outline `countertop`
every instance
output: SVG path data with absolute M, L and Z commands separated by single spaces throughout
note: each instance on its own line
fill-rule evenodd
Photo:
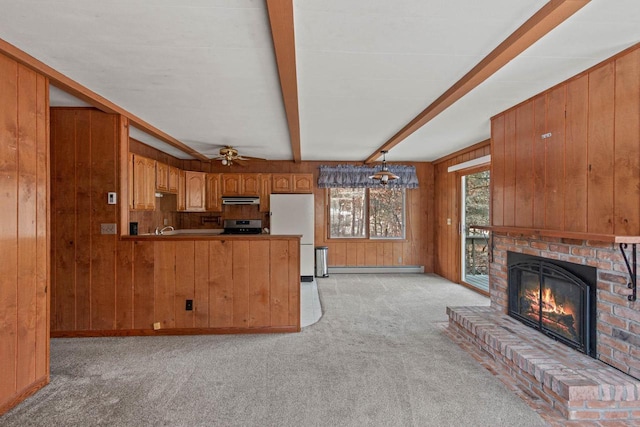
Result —
M 272 240 L 295 239 L 300 239 L 303 235 L 275 235 L 266 233 L 258 234 L 222 234 L 222 230 L 214 229 L 210 230 L 202 229 L 182 229 L 184 230 L 165 231 L 162 235 L 150 234 L 129 235 L 119 236 L 123 240 L 150 241 L 161 240 L 165 241 L 170 240 Z

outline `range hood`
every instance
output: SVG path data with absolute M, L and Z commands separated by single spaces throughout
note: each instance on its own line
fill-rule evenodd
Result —
M 222 205 L 259 205 L 261 199 L 257 196 L 234 196 L 232 197 L 228 196 L 226 197 L 222 197 Z

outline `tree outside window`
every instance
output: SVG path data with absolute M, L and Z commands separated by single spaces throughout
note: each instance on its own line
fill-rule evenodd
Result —
M 399 189 L 331 188 L 329 192 L 330 218 L 330 238 L 360 238 L 383 239 L 403 239 L 405 235 L 405 190 Z

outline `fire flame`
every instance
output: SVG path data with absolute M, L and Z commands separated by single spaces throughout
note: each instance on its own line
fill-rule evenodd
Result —
M 562 305 L 556 303 L 555 297 L 550 288 L 544 288 L 542 293 L 542 297 L 540 297 L 540 290 L 531 290 L 527 291 L 526 297 L 531 301 L 535 302 L 540 301 L 541 305 L 542 312 L 548 313 L 552 313 L 570 315 L 574 314 L 572 310 L 566 308 Z M 537 304 L 534 304 L 535 308 L 538 309 Z

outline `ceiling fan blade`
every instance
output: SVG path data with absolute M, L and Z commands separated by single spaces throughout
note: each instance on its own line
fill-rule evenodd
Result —
M 238 156 L 243 160 L 258 160 L 265 161 L 268 159 L 255 157 L 250 156 L 246 156 L 242 155 L 244 156 Z

